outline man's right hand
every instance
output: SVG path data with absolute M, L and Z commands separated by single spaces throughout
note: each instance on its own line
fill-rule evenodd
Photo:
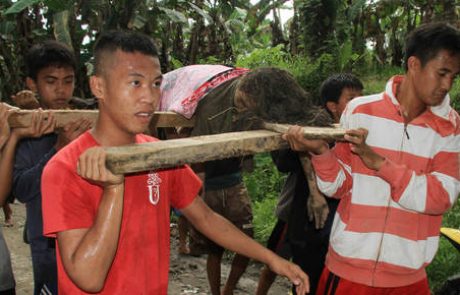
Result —
M 283 139 L 289 142 L 290 148 L 295 151 L 304 152 L 310 152 L 314 154 L 319 155 L 325 152 L 329 149 L 327 142 L 323 140 L 311 140 L 304 138 L 302 127 L 296 125 L 289 127 L 288 131 L 282 136 Z
M 104 148 L 100 147 L 92 147 L 85 151 L 80 157 L 78 161 L 77 170 L 78 174 L 89 181 L 101 186 L 105 189 L 114 188 L 118 187 L 124 184 L 124 174 L 114 174 L 109 170 L 107 168 L 105 164 L 106 160 L 106 152 Z
M 297 265 L 280 257 L 276 255 L 268 264 L 269 268 L 274 272 L 280 275 L 288 278 L 295 286 L 297 294 L 306 294 L 310 292 L 310 284 L 308 275 Z
M 12 129 L 12 135 L 16 136 L 18 139 L 27 138 L 37 138 L 47 134 L 51 133 L 55 130 L 56 122 L 55 118 L 51 112 L 44 111 L 41 109 L 33 111 L 31 119 L 31 123 L 28 127 L 16 128 Z M 12 110 L 13 113 L 16 110 Z
M 59 150 L 75 139 L 90 128 L 92 123 L 86 119 L 80 119 L 75 121 L 67 123 L 64 127 L 60 128 L 58 132 L 57 131 L 58 136 L 57 141 L 55 145 L 56 150 Z
M 38 109 L 40 106 L 39 102 L 36 97 L 35 93 L 29 90 L 22 90 L 15 94 L 17 95 L 12 95 L 11 98 L 15 105 L 22 109 L 30 109 L 28 110 L 34 109 Z

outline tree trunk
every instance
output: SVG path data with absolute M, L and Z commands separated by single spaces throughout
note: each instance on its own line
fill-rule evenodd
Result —
M 271 29 L 272 33 L 272 46 L 274 47 L 280 44 L 286 44 L 286 41 L 283 34 L 282 27 L 277 9 L 273 9 L 273 17 L 274 19 L 270 24 Z
M 177 23 L 173 25 L 174 37 L 173 43 L 172 46 L 172 55 L 179 60 L 183 64 L 185 63 L 184 44 L 183 37 L 183 33 L 182 24 Z
M 459 23 L 456 10 L 456 5 L 455 0 L 443 0 L 442 3 L 443 8 L 443 12 L 441 16 L 441 19 L 455 26 Z
M 293 16 L 289 29 L 289 47 L 291 55 L 295 55 L 299 54 L 299 41 L 300 37 L 299 22 L 298 12 L 296 2 L 297 1 L 293 1 Z
M 427 0 L 425 4 L 421 8 L 421 15 L 422 23 L 428 23 L 432 21 L 434 13 L 434 5 L 433 0 Z

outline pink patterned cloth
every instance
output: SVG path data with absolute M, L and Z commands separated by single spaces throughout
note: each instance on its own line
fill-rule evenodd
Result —
M 193 115 L 200 100 L 210 91 L 224 82 L 242 75 L 250 70 L 242 68 L 235 68 L 218 65 L 190 65 L 174 70 L 163 75 L 163 81 L 161 87 L 161 95 L 159 111 L 172 111 L 180 114 L 187 118 L 191 118 Z

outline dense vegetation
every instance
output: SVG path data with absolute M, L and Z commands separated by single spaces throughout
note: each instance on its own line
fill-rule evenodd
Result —
M 271 59 L 283 54 L 294 65 L 293 72 L 305 87 L 314 94 L 320 81 L 333 72 L 346 70 L 379 72 L 388 65 L 400 67 L 402 59 L 402 47 L 406 33 L 422 22 L 443 20 L 458 24 L 457 8 L 460 0 L 415 0 L 411 1 L 383 0 L 290 0 L 216 0 L 212 1 L 154 0 L 90 0 L 0 0 L 0 66 L 2 73 L 0 77 L 0 99 L 8 100 L 10 95 L 23 88 L 23 54 L 33 44 L 39 40 L 54 38 L 73 47 L 80 66 L 77 95 L 83 97 L 89 97 L 86 77 L 91 71 L 91 49 L 95 39 L 101 31 L 111 29 L 125 29 L 141 31 L 152 36 L 160 49 L 163 72 L 182 65 L 201 63 L 217 63 L 234 64 L 255 50 L 265 50 L 271 47 L 275 49 Z M 293 17 L 283 24 L 280 18 L 280 9 L 288 3 L 292 4 Z M 246 62 L 251 68 L 261 64 Z
M 254 68 L 260 66 L 276 66 L 288 69 L 311 94 L 313 101 L 317 99 L 318 85 L 330 74 L 341 71 L 352 71 L 364 81 L 365 93 L 380 92 L 387 78 L 401 71 L 402 49 L 406 33 L 421 23 L 442 20 L 459 26 L 458 11 L 460 0 L 415 0 L 409 1 L 379 0 L 263 0 L 257 1 L 243 0 L 221 1 L 143 0 L 87 0 L 0 0 L 0 100 L 8 102 L 11 95 L 24 88 L 24 66 L 23 55 L 30 46 L 39 40 L 54 38 L 67 44 L 73 48 L 78 60 L 79 66 L 76 96 L 89 97 L 87 77 L 91 72 L 91 49 L 95 39 L 101 31 L 111 29 L 125 29 L 141 31 L 153 37 L 160 49 L 163 72 L 185 65 L 199 63 L 219 63 Z M 256 238 L 263 243 L 268 236 L 275 219 L 273 211 L 284 177 L 276 171 L 268 155 L 257 155 L 257 171 L 244 177 L 254 203 Z M 428 270 L 432 286 L 435 290 L 450 275 L 460 272 L 460 254 L 447 242 L 441 238 L 441 248 L 435 260 Z M 460 224 L 460 209 L 459 204 L 445 216 L 444 225 L 458 228 Z M 284 24 L 280 17 L 280 9 L 292 2 L 293 17 Z M 460 85 L 457 81 L 451 93 L 455 107 L 460 107 Z

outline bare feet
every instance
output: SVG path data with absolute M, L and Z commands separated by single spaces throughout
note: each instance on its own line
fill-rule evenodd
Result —
M 14 225 L 12 217 L 8 217 L 10 218 L 5 219 L 4 226 L 5 227 L 12 227 Z
M 13 225 L 13 212 L 11 208 L 9 203 L 7 201 L 3 206 L 3 211 L 5 218 L 4 226 L 7 227 L 12 227 Z

